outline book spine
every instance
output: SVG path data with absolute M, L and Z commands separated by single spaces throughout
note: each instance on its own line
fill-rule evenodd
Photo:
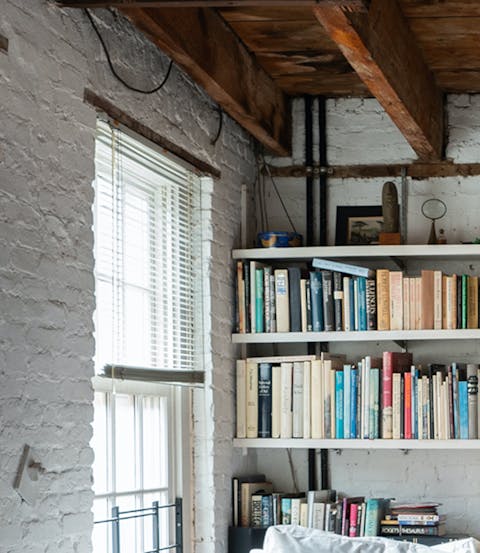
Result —
M 302 278 L 300 281 L 300 290 L 301 312 L 301 332 L 308 332 L 307 325 L 307 307 L 306 284 L 307 280 Z
M 404 376 L 404 425 L 404 439 L 412 439 L 412 422 L 411 418 L 412 410 L 412 402 L 411 373 L 405 373 Z
M 262 527 L 262 499 L 263 499 L 261 495 L 252 495 L 251 500 L 251 520 L 250 525 L 253 527 Z
M 393 360 L 393 352 L 384 352 L 383 355 L 382 380 L 382 439 L 391 439 L 393 436 L 393 413 L 392 390 Z
M 301 276 L 299 267 L 290 267 L 288 270 L 289 292 L 289 307 L 290 325 L 289 323 L 290 332 L 301 332 L 301 305 L 300 284 Z
M 246 366 L 247 376 L 246 403 L 247 403 L 246 420 L 246 438 L 258 438 L 258 368 L 257 363 L 247 362 Z
M 343 279 L 343 328 L 346 332 L 352 330 L 350 324 L 350 277 L 345 276 Z
M 377 326 L 378 330 L 390 330 L 390 303 L 389 280 L 389 270 L 383 269 L 377 271 Z
M 468 287 L 467 298 L 467 328 L 472 329 L 478 328 L 478 277 L 472 276 L 468 276 L 467 287 Z
M 293 363 L 285 362 L 281 364 L 281 414 L 280 437 L 283 438 L 292 438 L 293 432 L 292 394 Z
M 350 330 L 352 331 L 357 330 L 356 326 L 355 325 L 356 314 L 355 307 L 355 282 L 353 278 L 350 278 L 349 283 L 349 289 L 350 289 L 349 293 L 350 305 L 349 309 L 350 311 Z
M 270 286 L 270 332 L 277 332 L 277 325 L 276 318 L 277 320 L 276 308 L 275 277 L 272 273 L 269 278 Z
M 292 438 L 303 438 L 303 414 L 304 392 L 303 385 L 304 379 L 303 368 L 304 362 L 293 362 L 293 384 L 292 407 Z
M 402 330 L 403 326 L 403 276 L 401 271 L 391 271 L 389 275 L 390 310 L 390 330 Z
M 311 364 L 309 361 L 303 362 L 303 439 L 311 439 L 311 400 L 312 396 L 311 391 Z
M 289 300 L 288 269 L 277 269 L 274 271 L 275 281 L 276 318 L 276 332 L 290 332 Z
M 247 408 L 246 399 L 246 387 L 247 383 L 246 368 L 246 360 L 237 360 L 236 363 L 236 434 L 237 438 L 246 438 L 246 406 Z
M 261 503 L 262 508 L 261 527 L 267 527 L 273 524 L 273 499 L 272 495 L 263 495 Z
M 349 537 L 356 537 L 357 535 L 357 524 L 358 508 L 358 504 L 353 502 L 350 506 L 350 518 L 349 523 L 350 521 L 349 529 L 348 533 Z
M 370 439 L 379 439 L 379 414 L 380 410 L 379 379 L 379 368 L 372 368 L 370 372 L 371 381 L 370 386 L 371 401 L 370 430 Z
M 366 279 L 363 277 L 358 277 L 358 287 L 359 309 L 359 330 L 366 331 L 368 327 L 367 318 L 367 309 L 366 286 Z
M 411 316 L 410 312 L 411 310 L 410 287 L 410 280 L 408 277 L 404 277 L 403 280 L 403 330 L 410 330 L 410 320 Z
M 373 279 L 366 279 L 366 301 L 367 323 L 367 330 L 376 330 L 377 326 L 377 314 L 376 291 L 376 281 Z
M 323 303 L 324 321 L 324 327 L 325 331 L 334 331 L 335 327 L 334 318 L 333 291 L 333 276 L 331 271 L 321 270 L 322 280 Z
M 461 277 L 461 328 L 466 330 L 468 319 L 467 311 L 468 299 L 468 275 L 463 274 Z
M 269 363 L 260 363 L 258 366 L 258 438 L 268 438 L 272 437 L 272 365 Z
M 313 360 L 311 363 L 311 402 L 312 406 L 311 413 L 311 434 L 313 439 L 323 439 L 323 432 L 321 415 L 322 395 L 322 360 Z
M 478 417 L 477 413 L 478 405 L 478 375 L 477 373 L 478 365 L 474 364 L 467 364 L 467 382 L 468 404 L 468 439 L 478 439 Z
M 335 404 L 336 406 L 335 417 L 336 439 L 344 439 L 344 423 L 343 419 L 344 413 L 344 375 L 342 370 L 336 370 L 335 373 Z
M 459 405 L 460 432 L 460 439 L 469 439 L 468 408 L 468 396 L 467 381 L 458 381 Z
M 264 301 L 264 331 L 268 333 L 272 332 L 271 327 L 271 296 L 270 279 L 272 272 L 272 268 L 268 266 L 263 269 L 263 279 Z
M 350 438 L 355 439 L 357 436 L 357 400 L 358 378 L 358 369 L 353 366 L 351 370 L 350 381 L 350 411 L 349 415 L 350 419 Z
M 236 283 L 237 285 L 236 289 L 237 293 L 236 297 L 237 317 L 237 326 L 236 331 L 239 333 L 245 333 L 245 284 L 243 276 L 243 261 L 237 261 Z
M 434 329 L 434 271 L 430 270 L 421 270 L 421 293 L 422 297 L 421 304 L 421 329 Z
M 336 331 L 343 331 L 343 307 L 344 297 L 342 277 L 341 273 L 335 271 L 333 274 L 333 290 L 334 312 L 334 322 Z
M 272 438 L 280 438 L 281 418 L 281 392 L 282 386 L 281 365 L 272 365 Z
M 357 276 L 369 278 L 373 278 L 375 275 L 375 271 L 368 268 L 363 267 L 329 260 L 321 258 L 314 258 L 312 261 L 312 266 L 319 269 L 324 269 L 352 275 Z
M 401 404 L 401 373 L 394 373 L 392 376 L 392 439 L 400 439 L 400 425 L 402 405 Z
M 248 261 L 243 262 L 243 276 L 244 284 L 245 306 L 245 332 L 250 334 L 251 330 L 251 297 L 250 274 L 250 266 Z
M 288 498 L 284 497 L 281 500 L 281 523 L 285 525 L 291 524 L 291 514 L 292 498 Z
M 322 276 L 320 272 L 310 272 L 311 303 L 312 307 L 312 330 L 315 332 L 319 332 L 324 330 L 323 301 Z
M 343 367 L 343 403 L 344 407 L 343 418 L 343 437 L 347 439 L 351 438 L 350 430 L 351 424 L 350 410 L 351 400 L 351 365 L 346 363 Z
M 442 303 L 443 305 L 442 296 L 442 284 L 443 276 L 441 271 L 436 270 L 434 273 L 434 329 L 442 329 Z
M 309 332 L 313 330 L 312 315 L 312 308 L 311 287 L 311 283 L 309 279 L 307 279 L 305 284 L 306 290 L 306 309 L 307 327 L 307 331 Z

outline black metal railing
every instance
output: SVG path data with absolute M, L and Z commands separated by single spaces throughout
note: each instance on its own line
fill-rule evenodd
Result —
M 121 525 L 122 521 L 141 518 L 152 517 L 152 539 L 153 549 L 143 553 L 158 553 L 162 551 L 175 551 L 175 553 L 183 553 L 183 531 L 182 508 L 182 498 L 177 498 L 174 503 L 162 505 L 157 501 L 153 502 L 151 507 L 141 509 L 125 511 L 120 511 L 118 506 L 113 507 L 111 511 L 111 518 L 94 522 L 94 524 L 111 524 L 111 535 L 112 553 L 130 553 L 122 549 L 121 544 Z M 161 532 L 160 515 L 162 510 L 174 509 L 175 515 L 175 543 L 161 546 Z

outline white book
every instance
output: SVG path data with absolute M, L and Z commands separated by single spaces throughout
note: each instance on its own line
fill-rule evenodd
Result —
M 301 503 L 300 506 L 300 526 L 305 527 L 307 527 L 308 513 L 308 505 L 305 503 Z
M 281 363 L 281 417 L 280 438 L 292 438 L 293 434 L 292 392 L 293 363 L 289 362 Z
M 325 502 L 313 503 L 313 520 L 312 527 L 319 530 L 324 530 L 325 526 Z
M 360 537 L 364 537 L 365 535 L 365 530 L 366 510 L 366 503 L 362 503 L 361 517 L 360 522 L 360 531 L 359 535 Z
M 403 281 L 403 330 L 410 330 L 410 316 L 411 318 L 410 310 L 411 306 L 410 297 L 410 278 L 404 276 Z
M 344 294 L 343 309 L 343 320 L 344 330 L 347 331 L 353 330 L 350 325 L 351 316 L 350 311 L 350 277 L 345 276 L 343 279 L 343 290 Z
M 246 390 L 246 402 L 247 406 L 246 417 L 246 438 L 258 438 L 258 365 L 255 363 L 247 361 L 246 366 L 247 377 Z
M 274 356 L 252 357 L 247 357 L 247 362 L 249 361 L 257 363 L 266 363 L 279 364 L 283 362 L 308 361 L 315 360 L 317 355 L 309 354 L 307 355 L 296 355 Z
M 281 365 L 272 365 L 272 438 L 280 438 L 281 418 Z
M 293 418 L 292 427 L 292 434 L 293 438 L 303 438 L 303 420 L 304 398 L 304 390 L 303 386 L 304 380 L 304 362 L 293 362 L 293 382 L 292 405 Z
M 363 438 L 367 440 L 370 436 L 370 378 L 371 360 L 371 356 L 366 356 L 362 365 L 363 371 L 362 380 L 362 384 L 364 383 L 365 387 L 364 388 L 365 396 L 364 394 L 365 401 L 363 406 L 364 410 L 364 417 Z
M 329 501 L 333 490 L 326 489 L 328 490 L 311 490 L 307 492 L 308 517 L 307 522 L 308 527 L 314 527 L 314 516 L 315 510 L 314 508 L 315 504 L 323 503 L 324 504 Z
M 291 524 L 294 525 L 299 525 L 300 523 L 301 511 L 301 505 L 305 503 L 306 503 L 306 498 L 300 498 L 296 497 L 298 498 L 292 498 L 291 501 Z
M 246 361 L 242 359 L 236 361 L 236 438 L 246 438 L 246 386 L 247 382 L 246 373 Z
M 311 364 L 308 360 L 303 363 L 303 439 L 311 439 Z
M 322 413 L 323 398 L 322 391 L 322 361 L 318 359 L 311 361 L 311 437 L 314 439 L 321 439 L 325 436 L 323 434 Z
M 434 329 L 442 329 L 442 291 L 442 271 L 436 270 L 434 272 Z
M 276 310 L 277 332 L 290 332 L 289 307 L 288 276 L 288 269 L 275 269 L 274 273 L 275 279 L 275 292 Z

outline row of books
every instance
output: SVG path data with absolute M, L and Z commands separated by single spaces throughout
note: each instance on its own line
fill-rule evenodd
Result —
M 446 275 L 436 270 L 422 270 L 420 276 L 412 277 L 405 276 L 402 271 L 376 270 L 323 259 L 314 259 L 312 265 L 320 270 L 308 271 L 298 266 L 275 268 L 256 261 L 237 261 L 237 306 L 236 329 L 237 333 L 393 330 L 447 329 L 479 329 L 479 281 L 477 276 L 465 275 Z
M 384 352 L 382 358 L 368 356 L 356 363 L 347 363 L 345 355 L 324 354 L 319 358 L 313 355 L 274 357 L 255 357 L 237 361 L 236 383 L 237 393 L 237 422 L 236 433 L 238 438 L 387 439 L 477 439 L 479 426 L 478 380 L 480 376 L 479 364 L 447 364 L 412 365 L 412 353 Z
M 331 532 L 352 537 L 386 535 L 421 535 L 444 536 L 446 517 L 437 512 L 438 503 L 407 503 L 391 504 L 391 500 L 386 498 L 338 497 L 335 491 L 330 489 L 297 493 L 274 492 L 272 483 L 265 480 L 265 475 L 254 475 L 247 477 L 234 477 L 233 482 L 233 526 L 252 527 L 265 527 L 282 524 L 292 524 Z

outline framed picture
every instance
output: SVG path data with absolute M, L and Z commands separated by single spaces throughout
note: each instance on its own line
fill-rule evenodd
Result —
M 335 245 L 370 245 L 379 243 L 379 234 L 382 230 L 383 224 L 382 206 L 337 206 L 336 231 Z

